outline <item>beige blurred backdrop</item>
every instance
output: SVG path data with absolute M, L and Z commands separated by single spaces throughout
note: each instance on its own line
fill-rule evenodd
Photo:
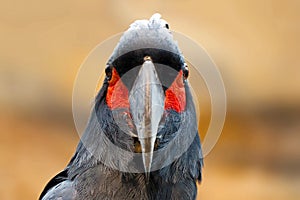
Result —
M 228 109 L 224 130 L 215 148 L 205 159 L 205 166 L 203 170 L 203 181 L 199 187 L 198 199 L 219 200 L 265 200 L 300 199 L 300 31 L 300 1 L 257 0 L 243 1 L 156 0 L 151 1 L 141 0 L 111 0 L 73 1 L 1 0 L 0 13 L 0 142 L 0 199 L 37 199 L 47 181 L 65 167 L 75 150 L 79 137 L 75 129 L 72 116 L 72 89 L 77 71 L 84 59 L 95 46 L 109 37 L 126 29 L 136 19 L 149 18 L 154 12 L 160 12 L 169 23 L 171 29 L 185 34 L 203 46 L 219 68 L 224 80 L 227 93 Z M 209 113 L 205 107 L 199 130 L 203 139 L 209 122 Z

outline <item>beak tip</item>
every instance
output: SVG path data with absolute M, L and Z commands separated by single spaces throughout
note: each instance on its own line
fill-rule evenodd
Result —
M 148 183 L 150 178 L 150 172 L 145 172 L 145 177 L 146 183 Z

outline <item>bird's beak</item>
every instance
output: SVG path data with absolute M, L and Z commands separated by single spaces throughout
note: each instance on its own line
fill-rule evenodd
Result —
M 154 147 L 157 134 L 158 127 L 164 111 L 164 92 L 153 63 L 150 57 L 147 56 L 143 59 L 145 60 L 141 68 L 130 92 L 129 99 L 132 117 L 136 127 L 139 141 L 141 146 L 143 162 L 145 173 L 147 177 L 151 170 L 151 163 L 152 163 Z

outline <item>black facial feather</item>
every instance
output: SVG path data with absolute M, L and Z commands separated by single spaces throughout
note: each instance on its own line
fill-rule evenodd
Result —
M 173 81 L 177 75 L 174 71 L 179 71 L 184 64 L 180 55 L 161 49 L 146 48 L 144 49 L 140 49 L 133 51 L 131 51 L 119 57 L 110 64 L 110 65 L 114 66 L 126 87 L 130 90 L 136 77 L 141 65 L 143 64 L 145 56 L 150 56 L 154 64 L 155 64 L 158 75 L 164 87 L 168 87 Z M 131 74 L 127 76 L 122 76 L 129 72 Z M 165 69 L 167 65 L 170 69 Z
M 142 65 L 144 56 L 150 56 L 154 64 L 160 80 L 165 89 L 170 86 L 180 70 L 183 70 L 183 75 L 187 77 L 188 73 L 187 68 L 182 68 L 184 65 L 183 56 L 175 54 L 165 50 L 150 48 L 142 48 L 144 49 L 135 50 L 118 57 L 120 51 L 114 51 L 113 56 L 109 59 L 108 66 L 105 71 L 106 75 L 103 85 L 95 99 L 95 103 L 85 131 L 77 147 L 76 152 L 71 160 L 65 169 L 51 180 L 46 186 L 40 197 L 41 200 L 57 199 L 68 200 L 110 199 L 121 200 L 129 199 L 162 200 L 170 199 L 175 200 L 195 200 L 197 192 L 196 181 L 201 180 L 202 156 L 199 136 L 197 132 L 196 115 L 191 93 L 187 82 L 184 82 L 186 94 L 186 109 L 181 113 L 171 110 L 166 110 L 164 114 L 164 118 L 158 131 L 159 142 L 156 148 L 157 152 L 165 149 L 170 143 L 174 141 L 174 151 L 183 147 L 187 136 L 192 137 L 192 142 L 183 153 L 172 162 L 159 169 L 150 172 L 148 180 L 145 173 L 135 173 L 123 172 L 111 167 L 101 160 L 101 155 L 109 156 L 113 152 L 108 152 L 103 146 L 103 133 L 107 137 L 112 144 L 120 148 L 129 152 L 135 152 L 134 146 L 136 139 L 119 127 L 116 121 L 116 117 L 106 104 L 106 96 L 113 66 L 123 79 L 125 74 L 132 69 L 136 70 L 135 75 L 138 71 L 138 66 Z M 140 34 L 139 40 L 149 42 L 155 41 L 157 45 L 175 50 L 174 52 L 180 52 L 176 44 L 173 43 L 168 31 L 164 28 L 168 28 L 168 23 L 160 32 L 161 23 L 159 14 L 155 14 L 148 22 L 142 21 L 134 23 L 128 33 L 135 32 L 134 27 L 138 26 L 143 29 L 138 29 Z M 131 44 L 135 47 L 130 39 L 136 39 L 134 34 L 125 34 L 119 45 L 122 51 L 128 49 Z M 134 76 L 123 82 L 130 91 L 130 89 L 135 78 Z M 151 38 L 144 37 L 143 32 L 154 31 Z M 163 39 L 158 33 L 166 34 L 167 40 Z M 119 162 L 130 159 L 126 157 L 117 161 Z M 130 162 L 143 162 L 140 160 L 133 160 Z M 166 66 L 173 70 L 167 70 Z M 169 158 L 167 153 L 164 157 Z M 123 112 L 129 112 L 127 109 Z M 155 40 L 157 36 L 159 40 Z

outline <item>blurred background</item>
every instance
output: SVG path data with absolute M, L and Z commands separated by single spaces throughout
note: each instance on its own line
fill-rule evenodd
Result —
M 299 57 L 300 47 L 300 1 L 257 0 L 245 1 L 154 0 L 150 1 L 142 0 L 106 0 L 74 1 L 1 0 L 0 13 L 0 137 L 0 199 L 37 199 L 48 180 L 65 167 L 75 150 L 79 137 L 75 129 L 72 116 L 72 88 L 80 65 L 91 50 L 98 44 L 114 34 L 124 31 L 136 19 L 148 18 L 155 12 L 160 12 L 169 23 L 171 29 L 188 35 L 204 47 L 219 68 L 224 80 L 227 93 L 228 107 L 226 120 L 223 132 L 215 148 L 205 159 L 205 166 L 203 170 L 203 181 L 199 186 L 198 200 L 227 200 L 300 199 L 300 61 Z M 210 113 L 204 109 L 199 128 L 203 138 L 209 122 Z

